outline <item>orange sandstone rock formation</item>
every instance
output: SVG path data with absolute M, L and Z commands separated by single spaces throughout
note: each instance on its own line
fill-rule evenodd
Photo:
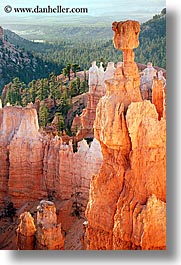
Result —
M 17 132 L 14 136 L 9 146 L 9 159 L 10 163 L 9 170 L 9 179 L 8 183 L 9 193 L 11 199 L 14 203 L 15 207 L 20 207 L 22 204 L 22 202 L 31 201 L 46 196 L 46 192 L 45 185 L 43 178 L 43 160 L 44 152 L 43 141 L 38 131 L 39 129 L 37 118 L 37 114 L 35 109 L 30 109 L 26 108 L 21 110 L 23 114 L 20 125 Z
M 17 246 L 19 250 L 33 250 L 35 247 L 35 237 L 36 229 L 33 218 L 29 212 L 24 212 L 24 213 L 20 215 L 20 223 L 17 230 Z
M 71 143 L 68 145 L 62 143 L 61 139 L 56 138 L 48 142 L 45 148 L 44 165 L 44 174 L 47 191 L 51 194 L 52 192 L 56 198 L 61 200 L 65 200 L 69 199 L 73 196 L 75 196 L 77 201 L 82 204 L 83 209 L 85 208 L 88 200 L 88 196 L 91 177 L 93 174 L 97 174 L 101 165 L 102 161 L 102 155 L 100 146 L 99 142 L 95 139 L 91 144 L 90 149 L 85 139 L 79 143 L 78 150 L 76 153 L 73 153 L 73 149 Z
M 125 22 L 113 22 L 113 30 L 115 31 L 114 42 L 115 46 L 120 49 L 126 54 L 123 58 L 123 63 L 116 70 L 113 77 L 105 82 L 106 90 L 106 95 L 100 99 L 97 108 L 94 126 L 94 131 L 96 139 L 100 142 L 103 155 L 103 162 L 99 173 L 92 178 L 90 189 L 89 200 L 86 211 L 86 215 L 88 222 L 88 226 L 86 230 L 87 250 L 108 250 L 112 249 L 116 250 L 141 249 L 166 249 L 166 180 L 165 176 L 166 160 L 165 156 L 166 150 L 166 121 L 164 117 L 159 120 L 156 106 L 149 101 L 145 100 L 143 101 L 140 94 L 138 69 L 133 60 L 134 57 L 132 49 L 138 46 L 138 40 L 139 26 L 138 22 L 130 21 Z
M 157 110 L 159 116 L 159 120 L 164 116 L 165 108 L 165 104 L 166 104 L 165 100 L 166 86 L 166 81 L 161 70 L 160 72 L 159 70 L 158 74 L 158 78 L 156 78 L 153 80 L 152 89 L 152 103 L 156 106 L 156 110 Z
M 57 224 L 56 208 L 53 202 L 43 200 L 43 201 L 40 202 L 40 204 L 37 209 L 38 210 L 37 215 L 37 222 L 36 243 L 36 249 L 41 250 L 63 250 L 64 248 L 64 240 L 62 234 L 61 228 L 61 224 Z
M 56 209 L 54 203 L 49 201 L 42 200 L 37 208 L 37 212 L 36 227 L 35 226 L 34 220 L 29 212 L 25 212 L 20 215 L 20 223 L 17 230 L 17 243 L 18 249 L 23 250 L 64 250 L 64 239 L 62 235 L 61 224 L 57 224 L 57 220 Z
M 51 139 L 49 136 L 44 136 L 39 133 L 39 128 L 36 110 L 30 106 L 26 108 L 10 106 L 0 109 L 0 161 L 0 205 L 2 210 L 5 202 L 9 201 L 13 202 L 15 208 L 19 208 L 26 203 L 44 198 L 52 198 L 60 200 L 67 200 L 72 199 L 79 203 L 83 215 L 88 200 L 89 186 L 92 174 L 97 174 L 102 162 L 102 156 L 99 142 L 95 140 L 92 143 L 90 148 L 85 140 L 79 143 L 78 151 L 74 153 L 71 141 L 68 144 L 64 143 L 64 138 L 55 137 Z
M 0 110 L 0 162 L 0 206 L 3 206 L 5 201 L 8 199 L 8 192 L 9 172 L 9 165 L 10 167 L 9 158 L 9 145 L 12 140 L 14 136 L 17 132 L 21 123 L 23 117 L 26 110 L 24 110 L 20 107 L 15 108 L 10 106 L 9 107 L 5 107 L 1 109 Z M 16 157 L 19 153 L 19 146 L 17 151 L 16 149 Z
M 79 141 L 83 139 L 84 138 L 92 138 L 94 137 L 93 130 L 93 126 L 96 114 L 96 108 L 100 98 L 105 94 L 103 82 L 104 76 L 104 67 L 103 69 L 102 64 L 101 62 L 99 69 L 97 66 L 95 60 L 93 63 L 92 61 L 92 66 L 89 70 L 89 89 L 87 107 L 85 108 L 80 116 L 76 116 L 72 124 L 71 130 L 75 132 L 76 136 Z

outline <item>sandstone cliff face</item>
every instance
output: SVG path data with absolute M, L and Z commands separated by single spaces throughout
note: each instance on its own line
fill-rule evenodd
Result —
M 57 219 L 54 204 L 43 201 L 38 209 L 38 218 L 36 228 L 32 217 L 27 212 L 21 216 L 21 220 L 18 230 L 18 249 L 63 249 L 62 226 L 64 231 L 71 230 L 70 238 L 75 231 L 71 226 L 74 216 L 82 217 L 87 204 L 86 215 L 88 220 L 86 224 L 85 241 L 89 250 L 105 249 L 166 249 L 166 181 L 165 174 L 166 160 L 165 156 L 166 136 L 166 84 L 162 76 L 152 75 L 155 69 L 151 69 L 151 80 L 146 80 L 146 93 L 149 89 L 151 94 L 140 93 L 140 79 L 137 65 L 134 61 L 134 54 L 133 49 L 138 46 L 139 23 L 132 21 L 113 23 L 115 47 L 123 50 L 123 62 L 119 62 L 116 69 L 113 63 L 109 63 L 105 74 L 101 64 L 98 69 L 94 61 L 90 70 L 88 104 L 81 116 L 75 117 L 74 128 L 78 128 L 77 139 L 93 137 L 93 122 L 95 138 L 90 147 L 85 140 L 79 142 L 77 153 L 73 152 L 72 142 L 67 136 L 51 138 L 39 133 L 36 111 L 30 106 L 28 108 L 14 107 L 0 108 L 0 207 L 7 201 L 12 201 L 16 209 L 30 201 L 46 198 L 59 201 L 58 218 L 62 225 L 57 225 Z
M 71 130 L 76 133 L 76 137 L 78 141 L 82 140 L 84 138 L 94 138 L 94 135 L 93 126 L 96 115 L 96 108 L 99 101 L 101 97 L 105 94 L 105 90 L 104 81 L 110 77 L 112 77 L 113 74 L 115 70 L 114 65 L 114 63 L 108 63 L 108 66 L 105 72 L 101 62 L 99 69 L 95 61 L 93 61 L 91 66 L 89 70 L 89 88 L 87 105 L 85 109 L 84 108 L 80 116 L 76 116 L 73 121 L 72 125 Z
M 47 136 L 44 136 L 39 133 L 39 128 L 36 110 L 30 107 L 26 108 L 18 107 L 6 107 L 0 110 L 0 153 L 1 157 L 0 162 L 0 205 L 3 207 L 5 201 L 11 201 L 17 209 L 27 202 L 38 200 L 45 198 L 55 198 L 61 200 L 68 200 L 73 198 L 80 206 L 82 212 L 84 211 L 87 203 L 90 182 L 92 174 L 97 174 L 102 162 L 102 156 L 99 142 L 94 139 L 90 148 L 85 140 L 79 143 L 78 151 L 74 153 L 71 141 L 65 145 L 63 138 L 56 137 L 51 139 Z
M 55 197 L 61 200 L 65 200 L 69 199 L 74 195 L 81 204 L 83 208 L 85 208 L 88 200 L 88 196 L 91 177 L 93 174 L 97 174 L 101 165 L 102 161 L 102 155 L 100 145 L 95 138 L 91 145 L 90 149 L 85 140 L 81 141 L 78 147 L 78 152 L 74 153 L 71 145 L 62 144 L 61 139 L 53 139 L 49 144 L 48 142 L 45 148 L 44 165 L 44 170 L 46 187 L 49 193 L 54 193 Z
M 43 160 L 44 152 L 43 141 L 38 131 L 39 129 L 37 118 L 36 109 L 31 109 L 22 109 L 23 115 L 20 125 L 17 132 L 10 143 L 9 148 L 9 159 L 10 163 L 9 170 L 9 180 L 8 182 L 9 194 L 14 204 L 17 208 L 21 206 L 23 202 L 35 200 L 40 198 L 46 195 L 45 185 L 43 178 Z
M 156 107 L 157 113 L 158 111 L 158 116 L 159 120 L 164 116 L 164 112 L 165 106 L 164 108 L 165 103 L 165 101 L 164 103 L 165 97 L 166 85 L 164 77 L 163 76 L 159 78 L 158 78 L 153 81 L 152 90 L 152 101 L 153 103 Z
M 8 192 L 9 169 L 9 149 L 8 147 L 11 141 L 18 130 L 23 116 L 24 115 L 24 111 L 20 108 L 16 108 L 16 112 L 15 112 L 13 107 L 6 107 L 2 109 L 0 109 L 0 158 L 1 156 L 0 163 L 0 205 L 2 206 L 7 198 Z
M 126 38 L 129 36 L 137 34 L 139 31 L 138 23 L 130 22 L 120 23 L 113 23 L 113 28 L 115 32 L 114 43 L 117 48 L 122 48 L 125 54 L 123 63 L 116 70 L 113 78 L 106 81 L 106 95 L 100 99 L 97 108 L 94 126 L 94 131 L 96 139 L 100 142 L 103 155 L 103 162 L 99 174 L 93 177 L 91 182 L 89 200 L 86 211 L 86 216 L 88 220 L 88 226 L 86 230 L 86 235 L 87 249 L 91 250 L 112 249 L 165 249 L 166 245 L 166 180 L 165 176 L 166 160 L 165 156 L 166 140 L 166 121 L 164 116 L 160 121 L 156 106 L 149 101 L 145 100 L 143 101 L 140 94 L 138 70 L 133 60 L 134 56 L 130 50 L 137 46 L 138 43 L 135 38 Z M 123 38 L 127 43 L 120 42 L 123 33 Z M 163 104 L 162 98 L 160 103 Z

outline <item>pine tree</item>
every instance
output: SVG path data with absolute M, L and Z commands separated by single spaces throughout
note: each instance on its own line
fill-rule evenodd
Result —
M 74 77 L 76 77 L 76 72 L 80 71 L 80 66 L 76 63 L 74 64 L 73 65 L 72 63 L 71 68 L 74 74 Z
M 42 105 L 39 110 L 39 122 L 40 126 L 45 127 L 46 127 L 47 123 L 48 123 L 49 115 L 49 111 L 47 106 L 43 105 Z
M 67 64 L 65 68 L 62 69 L 62 71 L 63 75 L 68 77 L 68 78 L 70 82 L 70 74 L 71 68 L 71 64 Z
M 30 93 L 30 102 L 31 102 L 35 103 L 37 90 L 36 83 L 35 79 L 34 81 L 33 79 L 28 85 Z
M 15 78 L 14 78 L 12 83 L 9 84 L 9 86 L 8 91 L 6 95 L 5 104 L 9 103 L 8 102 L 12 105 L 22 105 L 22 100 L 21 95 L 23 92 L 24 87 L 25 89 L 25 84 L 20 82 L 19 78 L 17 77 Z
M 56 127 L 59 132 L 64 130 L 65 129 L 65 125 L 64 118 L 61 112 L 56 112 L 55 116 L 56 118 Z
M 47 98 L 48 98 L 49 92 L 48 79 L 43 79 L 39 80 L 37 84 L 38 84 L 37 89 L 38 89 L 37 92 L 37 97 L 39 100 L 43 100 Z

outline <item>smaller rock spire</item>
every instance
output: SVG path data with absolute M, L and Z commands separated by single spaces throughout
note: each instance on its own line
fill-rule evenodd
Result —
M 4 31 L 2 27 L 0 25 L 0 40 L 4 41 Z

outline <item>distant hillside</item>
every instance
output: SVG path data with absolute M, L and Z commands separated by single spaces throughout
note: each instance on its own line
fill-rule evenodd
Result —
M 57 70 L 59 70 L 57 65 L 56 64 L 56 63 L 47 62 L 45 61 L 40 58 L 34 56 L 30 51 L 26 51 L 22 48 L 20 48 L 17 44 L 16 47 L 12 44 L 6 41 L 1 40 L 0 43 L 0 93 L 1 93 L 4 85 L 8 83 L 15 77 L 19 77 L 21 81 L 25 82 L 26 84 L 32 80 L 37 79 L 41 77 L 46 77 L 50 73 L 57 68 Z M 15 43 L 18 36 L 14 33 L 15 38 L 11 41 Z M 23 39 L 24 43 L 29 42 L 25 40 L 24 40 Z M 21 40 L 22 42 L 22 38 L 18 38 Z
M 91 25 L 91 26 L 80 24 L 79 26 L 71 24 L 66 26 L 57 27 L 53 26 L 46 26 L 46 33 L 47 39 L 51 39 L 51 43 L 35 43 L 26 40 L 9 31 L 5 31 L 5 34 L 8 41 L 27 50 L 32 52 L 44 60 L 50 61 L 58 64 L 60 68 L 68 63 L 78 63 L 82 70 L 88 68 L 92 60 L 97 60 L 98 63 L 102 59 L 106 65 L 107 61 L 112 61 L 116 62 L 122 60 L 122 53 L 114 49 L 112 42 L 113 33 L 110 26 L 106 23 L 105 25 L 100 23 L 100 25 L 96 23 L 95 26 Z M 152 61 L 153 65 L 157 65 L 166 69 L 166 9 L 163 9 L 159 15 L 156 15 L 150 20 L 145 23 L 141 24 L 140 40 L 140 44 L 139 48 L 135 50 L 136 57 L 136 61 L 145 64 L 149 61 Z M 34 29 L 30 30 L 30 35 L 33 30 L 36 31 Z M 38 37 L 41 39 L 41 33 Z M 41 28 L 41 32 L 45 31 Z
M 140 46 L 135 50 L 136 60 L 137 62 L 144 63 L 150 61 L 154 64 L 153 65 L 162 67 L 162 68 L 166 69 L 166 11 L 164 8 L 161 13 L 162 14 L 156 15 L 152 19 L 141 25 L 140 39 Z
M 47 38 L 52 42 L 37 43 L 27 40 L 8 30 L 5 30 L 5 41 L 12 44 L 17 48 L 10 49 L 9 47 L 6 53 L 6 48 L 1 47 L 1 51 L 3 50 L 4 62 L 0 67 L 2 71 L 0 85 L 7 83 L 15 77 L 19 77 L 21 81 L 23 81 L 27 83 L 33 79 L 36 79 L 48 76 L 50 72 L 54 72 L 56 74 L 60 74 L 62 69 L 68 64 L 72 64 L 75 63 L 79 65 L 81 70 L 88 69 L 92 61 L 96 59 L 97 63 L 103 60 L 105 67 L 109 61 L 117 62 L 122 60 L 122 52 L 115 49 L 112 42 L 113 33 L 111 29 L 111 25 L 106 24 L 96 23 L 95 26 L 83 25 L 84 24 L 77 26 L 72 23 L 66 26 L 45 26 Z M 139 38 L 140 42 L 140 46 L 135 51 L 135 60 L 140 63 L 145 64 L 150 60 L 155 65 L 166 69 L 166 8 L 160 14 L 156 15 L 150 20 L 145 23 L 141 24 L 141 30 Z M 30 33 L 39 31 L 40 35 L 36 35 L 41 41 L 41 32 L 32 26 L 28 25 L 26 35 L 30 29 Z M 17 60 L 19 58 L 19 65 L 12 61 Z M 29 58 L 29 60 L 21 59 L 20 58 Z

